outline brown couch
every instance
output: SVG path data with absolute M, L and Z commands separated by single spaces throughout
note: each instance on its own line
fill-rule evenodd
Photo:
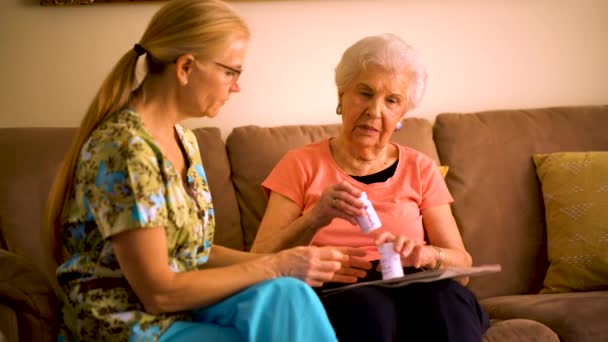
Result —
M 564 151 L 608 150 L 608 105 L 458 114 L 448 113 L 438 115 L 434 124 L 424 119 L 414 118 L 406 119 L 402 130 L 394 134 L 394 140 L 422 151 L 450 169 L 446 181 L 455 199 L 453 209 L 466 245 L 476 264 L 499 263 L 504 268 L 501 273 L 471 279 L 470 286 L 492 318 L 492 324 L 483 341 L 608 341 L 608 292 L 594 292 L 538 295 L 547 268 L 546 239 L 542 196 L 531 157 L 533 153 Z M 46 280 L 53 275 L 55 266 L 48 255 L 42 252 L 39 232 L 41 215 L 51 180 L 75 130 L 71 128 L 5 128 L 0 130 L 0 274 L 0 331 L 8 341 L 51 341 L 56 327 L 56 301 L 52 283 Z M 235 128 L 224 143 L 217 128 L 201 128 L 195 130 L 210 183 L 217 216 L 216 242 L 236 249 L 249 249 L 267 202 L 259 185 L 272 167 L 287 150 L 338 133 L 338 125 L 267 127 L 250 126 Z

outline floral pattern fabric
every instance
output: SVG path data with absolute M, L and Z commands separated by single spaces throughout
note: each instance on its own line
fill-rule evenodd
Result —
M 121 233 L 153 227 L 164 227 L 167 240 L 169 267 L 175 272 L 195 270 L 207 262 L 213 240 L 215 220 L 209 187 L 194 134 L 178 125 L 174 127 L 187 160 L 187 178 L 185 182 L 163 154 L 150 133 L 146 130 L 137 113 L 128 108 L 109 117 L 96 128 L 83 146 L 77 164 L 71 190 L 65 204 L 62 219 L 62 238 L 70 257 L 57 268 L 57 276 L 62 292 L 63 338 L 78 340 L 156 340 L 171 323 L 177 320 L 189 320 L 188 313 L 153 315 L 147 313 L 122 274 L 109 238 Z

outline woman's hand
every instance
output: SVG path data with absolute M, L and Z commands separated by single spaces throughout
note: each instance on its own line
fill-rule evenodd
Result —
M 344 219 L 356 225 L 357 223 L 355 217 L 363 215 L 364 204 L 358 199 L 361 195 L 361 191 L 357 189 L 346 181 L 345 181 L 328 186 L 323 192 L 318 202 L 311 211 L 311 216 L 315 226 L 320 228 L 329 224 L 334 218 L 339 217 Z
M 338 249 L 344 254 L 348 255 L 348 259 L 342 262 L 342 267 L 335 274 L 331 282 L 346 283 L 356 283 L 360 278 L 364 278 L 367 274 L 366 270 L 370 270 L 372 266 L 370 262 L 360 258 L 366 255 L 365 250 L 357 248 L 347 247 L 339 247 Z
M 376 239 L 376 245 L 381 245 L 388 242 L 393 242 L 395 252 L 399 253 L 401 257 L 402 267 L 411 267 L 420 268 L 424 266 L 434 266 L 437 260 L 436 250 L 429 246 L 426 246 L 426 241 L 418 241 L 409 239 L 406 237 L 401 235 L 395 236 L 389 232 L 382 232 Z
M 324 247 L 306 246 L 308 247 L 296 247 L 268 256 L 273 259 L 277 274 L 280 276 L 291 276 L 302 280 L 313 287 L 317 287 L 321 286 L 326 282 L 333 281 L 334 278 L 349 280 L 351 276 L 339 274 L 346 268 L 342 265 L 348 265 L 351 257 L 361 255 L 361 251 L 354 248 L 346 248 Z M 350 262 L 356 265 L 360 265 L 360 262 Z

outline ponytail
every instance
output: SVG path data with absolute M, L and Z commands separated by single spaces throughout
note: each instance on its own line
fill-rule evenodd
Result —
M 126 106 L 135 80 L 135 68 L 139 54 L 133 50 L 129 50 L 116 64 L 101 86 L 89 107 L 87 112 L 68 151 L 50 190 L 46 215 L 42 227 L 41 235 L 44 247 L 50 252 L 57 263 L 64 262 L 62 235 L 60 230 L 64 205 L 69 193 L 74 176 L 76 166 L 82 147 L 93 131 L 107 116 Z

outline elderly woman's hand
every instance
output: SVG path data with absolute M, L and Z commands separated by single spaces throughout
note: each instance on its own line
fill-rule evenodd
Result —
M 395 251 L 400 254 L 403 267 L 412 267 L 419 268 L 430 265 L 435 263 L 435 251 L 430 249 L 430 246 L 426 246 L 426 242 L 408 239 L 407 237 L 401 235 L 395 236 L 389 232 L 384 232 L 377 236 L 375 243 L 379 246 L 387 242 L 393 242 Z
M 318 227 L 323 227 L 329 224 L 336 217 L 342 218 L 356 225 L 357 223 L 355 217 L 363 215 L 364 204 L 358 199 L 361 195 L 361 191 L 357 189 L 346 181 L 343 181 L 338 183 L 328 186 L 323 192 L 318 202 L 311 212 L 314 224 Z
M 360 255 L 360 253 L 353 248 L 319 247 L 309 246 L 304 247 L 297 247 L 285 250 L 269 256 L 271 259 L 276 272 L 279 276 L 288 276 L 297 278 L 302 280 L 313 287 L 317 287 L 321 286 L 326 282 L 333 281 L 343 269 L 344 265 L 349 265 L 350 255 Z

